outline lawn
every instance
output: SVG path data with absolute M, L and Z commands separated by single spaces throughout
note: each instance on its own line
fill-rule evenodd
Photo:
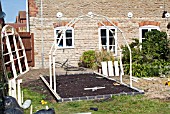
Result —
M 47 104 L 49 108 L 54 108 L 56 113 L 57 114 L 73 114 L 83 112 L 92 112 L 92 114 L 168 114 L 170 111 L 170 101 L 161 101 L 157 99 L 149 99 L 144 96 L 145 95 L 127 96 L 115 96 L 109 99 L 101 100 L 81 101 L 72 102 L 62 103 L 50 103 L 48 100 L 46 105 L 41 104 L 41 100 L 47 99 L 45 98 L 48 97 L 48 96 L 33 92 L 33 91 L 27 89 L 23 89 L 24 93 L 24 100 L 28 99 L 32 99 L 33 111 L 34 114 L 37 110 L 44 109 Z M 29 114 L 30 112 L 30 108 L 26 110 L 25 109 L 25 114 Z M 98 111 L 90 110 L 91 107 L 98 108 Z

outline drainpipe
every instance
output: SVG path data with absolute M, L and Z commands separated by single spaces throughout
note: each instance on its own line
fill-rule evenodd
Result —
M 41 1 L 41 32 L 42 46 L 42 51 L 41 55 L 42 59 L 42 68 L 44 68 L 44 43 L 43 30 L 43 7 L 42 0 Z
M 29 29 L 29 14 L 28 16 L 29 12 L 28 5 L 29 5 L 28 0 L 26 0 L 26 19 L 27 23 L 26 21 L 26 26 L 27 32 L 31 31 Z

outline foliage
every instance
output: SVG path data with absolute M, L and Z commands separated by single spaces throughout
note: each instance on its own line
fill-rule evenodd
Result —
M 96 66 L 100 66 L 100 63 L 103 61 L 110 61 L 108 60 L 114 61 L 114 58 L 113 53 L 109 52 L 108 52 L 105 50 L 103 50 L 99 52 L 93 50 L 89 50 L 84 52 L 83 52 L 82 56 L 80 58 L 79 66 L 86 67 L 86 68 L 90 68 L 94 69 L 98 67 Z
M 141 77 L 158 76 L 163 73 L 164 74 L 168 73 L 170 70 L 170 62 L 169 53 L 170 55 L 169 40 L 167 39 L 167 35 L 165 32 L 161 32 L 156 30 L 148 32 L 145 34 L 145 38 L 141 45 L 138 40 L 139 39 L 132 39 L 135 41 L 130 44 L 130 47 L 132 51 L 132 57 L 133 65 L 132 64 L 133 73 L 132 71 L 133 76 Z M 123 48 L 123 61 L 125 65 L 125 73 L 129 74 L 129 64 L 130 54 L 126 45 Z M 142 49 L 139 47 L 142 46 Z
M 96 55 L 96 60 L 98 65 L 100 66 L 102 61 L 110 61 L 114 62 L 114 57 L 112 52 L 109 52 L 105 50 L 103 50 L 99 52 L 96 52 L 95 57 Z
M 13 78 L 13 75 L 11 71 L 9 71 L 8 70 L 7 75 L 9 79 Z
M 146 37 L 146 41 L 145 39 L 142 43 L 142 51 L 143 55 L 147 55 L 147 60 L 148 62 L 152 62 L 153 58 L 154 59 L 161 61 L 159 60 L 163 61 L 161 60 L 165 61 L 169 59 L 169 54 L 170 50 L 168 46 L 169 44 L 169 40 L 167 38 L 167 34 L 164 32 L 162 32 L 155 30 L 150 32 L 149 32 L 145 35 Z
M 87 68 L 93 68 L 95 66 L 96 60 L 95 55 L 95 51 L 94 50 L 91 50 L 83 52 L 83 54 L 80 58 L 81 63 L 80 61 L 79 65 L 82 66 L 83 66 Z

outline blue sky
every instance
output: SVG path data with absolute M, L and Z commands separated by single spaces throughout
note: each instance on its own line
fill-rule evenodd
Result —
M 1 2 L 3 13 L 4 11 L 6 15 L 5 18 L 4 17 L 6 23 L 12 22 L 13 24 L 15 22 L 16 18 L 17 14 L 18 16 L 18 11 L 25 11 L 26 9 L 26 0 L 1 0 Z

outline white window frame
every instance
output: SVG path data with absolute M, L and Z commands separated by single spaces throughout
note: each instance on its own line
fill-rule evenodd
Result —
M 142 38 L 142 30 L 144 29 L 148 29 L 148 31 L 151 31 L 152 29 L 156 29 L 160 31 L 160 27 L 158 26 L 151 25 L 147 25 L 145 26 L 141 26 L 139 29 L 139 43 L 142 43 L 142 40 L 146 38 Z
M 103 45 L 102 47 L 101 34 L 101 29 L 106 29 L 106 46 L 106 50 L 109 51 L 113 52 L 115 56 L 116 54 L 117 56 L 117 28 L 113 26 L 102 26 L 98 28 L 99 44 L 99 50 L 102 50 Z M 113 49 L 113 47 L 110 51 L 109 47 L 110 46 L 111 46 L 108 42 L 107 44 L 107 41 L 109 41 L 109 32 L 112 28 L 113 29 L 115 30 L 115 34 L 113 39 L 115 40 L 115 45 L 112 45 L 115 46 L 115 50 L 111 50 Z
M 64 49 L 69 48 L 74 48 L 74 28 L 72 27 L 67 27 L 64 26 L 60 27 L 56 27 L 54 30 L 54 35 L 56 43 L 56 47 L 58 43 L 57 40 L 58 39 L 60 38 L 56 36 L 58 36 L 56 33 L 57 30 L 61 30 L 65 32 L 62 32 L 63 36 L 62 38 L 63 40 L 63 46 L 58 46 L 59 49 L 63 49 L 64 47 Z M 72 45 L 71 46 L 67 46 L 66 43 L 66 39 L 69 37 L 66 37 L 66 31 L 68 30 L 72 30 L 72 38 L 71 36 L 72 41 Z

